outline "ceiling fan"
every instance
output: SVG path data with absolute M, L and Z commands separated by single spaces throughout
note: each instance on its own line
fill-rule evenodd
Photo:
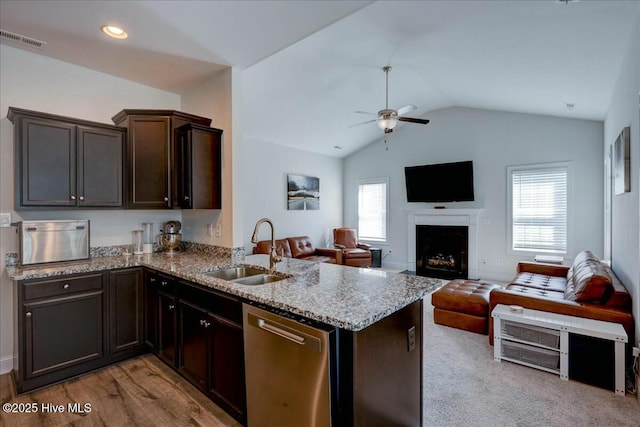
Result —
M 389 109 L 388 104 L 388 75 L 392 68 L 391 66 L 385 66 L 381 69 L 385 72 L 386 84 L 386 96 L 385 109 L 380 110 L 377 114 L 363 111 L 355 111 L 355 113 L 373 115 L 377 115 L 377 118 L 349 126 L 352 127 L 368 123 L 377 122 L 378 126 L 384 130 L 385 134 L 393 132 L 393 128 L 397 125 L 398 121 L 422 124 L 428 124 L 429 120 L 407 117 L 403 115 L 418 108 L 415 105 L 411 104 L 404 106 L 397 110 Z

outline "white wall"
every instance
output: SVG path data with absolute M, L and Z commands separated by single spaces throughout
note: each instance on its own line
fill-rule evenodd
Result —
M 276 239 L 304 235 L 310 236 L 316 247 L 332 247 L 331 229 L 342 225 L 342 159 L 297 150 L 267 142 L 247 139 L 243 144 L 242 159 L 240 174 L 242 178 L 242 207 L 244 215 L 242 234 L 246 250 L 249 255 L 254 245 L 250 243 L 251 234 L 257 221 L 263 217 L 268 217 L 275 223 Z M 287 177 L 289 173 L 320 177 L 320 211 L 287 211 Z M 268 226 L 263 225 L 258 239 L 265 240 L 270 238 Z
M 7 108 L 11 106 L 111 124 L 111 117 L 124 108 L 180 109 L 180 96 L 98 72 L 4 45 L 0 49 L 0 212 L 12 212 L 12 220 L 28 219 L 87 218 L 91 220 L 91 246 L 98 246 L 130 243 L 130 231 L 140 227 L 143 221 L 153 221 L 157 231 L 162 223 L 171 219 L 180 219 L 180 211 L 134 211 L 130 210 L 88 211 L 14 211 L 13 170 L 13 124 L 6 118 Z M 6 276 L 4 257 L 7 252 L 16 252 L 15 228 L 2 228 L 0 232 L 0 374 L 11 368 L 12 338 L 13 286 Z
M 232 155 L 234 144 L 234 135 L 232 127 L 232 70 L 228 69 L 216 73 L 204 82 L 188 91 L 182 94 L 182 110 L 213 119 L 211 126 L 223 129 L 222 168 L 222 208 L 218 210 L 184 210 L 182 214 L 183 226 L 183 240 L 227 247 L 233 247 L 233 198 Z M 220 227 L 221 232 L 220 237 L 207 235 L 207 228 L 209 224 Z
M 420 203 L 407 203 L 404 176 L 404 166 L 473 160 L 474 165 L 475 202 L 445 203 L 450 208 L 482 208 L 478 235 L 479 241 L 479 273 L 482 279 L 508 280 L 514 277 L 516 264 L 523 256 L 511 253 L 507 239 L 507 185 L 506 166 L 563 161 L 572 161 L 574 170 L 573 189 L 575 208 L 573 214 L 574 231 L 568 258 L 572 258 L 581 249 L 590 249 L 601 256 L 603 251 L 602 123 L 598 122 L 464 108 L 451 108 L 432 112 L 425 117 L 432 121 L 426 126 L 407 124 L 387 136 L 388 152 L 382 139 L 345 158 L 344 171 L 344 211 L 345 225 L 357 226 L 357 180 L 363 178 L 390 177 L 390 215 L 389 244 L 383 247 L 383 266 L 402 269 L 407 269 L 407 210 L 431 208 L 434 204 Z
M 636 322 L 636 341 L 640 340 L 640 150 L 640 21 L 638 21 L 631 36 L 630 43 L 625 56 L 604 125 L 605 157 L 611 145 L 624 127 L 631 126 L 631 145 L 630 149 L 631 159 L 631 191 L 620 195 L 614 195 L 612 202 L 612 268 L 631 294 L 633 301 L 633 314 Z

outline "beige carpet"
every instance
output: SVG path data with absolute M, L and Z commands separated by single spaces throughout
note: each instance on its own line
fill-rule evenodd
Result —
M 610 391 L 574 381 L 562 381 L 559 377 L 549 373 L 507 362 L 498 363 L 493 360 L 493 347 L 489 345 L 487 336 L 477 334 L 439 325 L 433 324 L 433 309 L 430 295 L 425 297 L 424 336 L 424 426 L 640 426 L 640 406 L 634 395 L 618 396 Z

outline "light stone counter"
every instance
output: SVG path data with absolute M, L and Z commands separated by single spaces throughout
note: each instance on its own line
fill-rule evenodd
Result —
M 175 276 L 197 284 L 306 317 L 351 331 L 359 331 L 408 305 L 441 286 L 444 280 L 386 272 L 381 270 L 350 267 L 285 258 L 282 262 L 277 264 L 277 272 L 286 275 L 286 279 L 268 284 L 252 286 L 238 284 L 207 276 L 202 273 L 234 265 L 230 257 L 223 257 L 197 252 L 181 252 L 174 254 L 159 253 L 135 256 L 103 257 L 85 261 L 62 263 L 54 265 L 18 267 L 7 267 L 7 273 L 12 280 L 21 280 L 43 278 L 53 278 L 57 276 L 142 266 Z M 250 255 L 245 258 L 244 264 L 267 268 L 269 264 L 269 255 Z

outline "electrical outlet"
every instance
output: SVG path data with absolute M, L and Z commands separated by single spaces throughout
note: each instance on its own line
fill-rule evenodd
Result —
M 215 237 L 220 238 L 222 233 L 221 226 L 221 224 L 217 223 L 219 224 L 216 224 L 214 233 L 215 235 Z
M 416 330 L 415 324 L 407 330 L 407 342 L 408 350 L 409 352 L 415 349 L 416 342 L 416 338 L 415 334 Z
M 10 227 L 11 225 L 11 213 L 0 213 L 0 227 Z
M 213 235 L 213 224 L 207 224 L 207 235 L 208 237 L 212 237 Z

